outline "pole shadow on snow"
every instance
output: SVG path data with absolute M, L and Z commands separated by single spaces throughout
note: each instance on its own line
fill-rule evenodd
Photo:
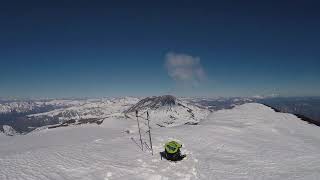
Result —
M 143 151 L 143 149 L 141 145 L 140 146 L 138 142 L 137 144 L 137 142 L 132 136 L 131 139 L 139 148 L 140 149 Z

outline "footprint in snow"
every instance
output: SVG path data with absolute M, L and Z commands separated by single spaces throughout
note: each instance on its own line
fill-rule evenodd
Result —
M 97 139 L 93 141 L 96 143 L 98 143 L 104 139 Z
M 106 180 L 110 180 L 108 179 L 112 177 L 112 172 L 107 172 L 107 174 L 105 178 L 103 179 Z

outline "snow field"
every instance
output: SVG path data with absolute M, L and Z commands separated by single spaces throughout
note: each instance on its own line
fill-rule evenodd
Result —
M 40 131 L 23 136 L 16 136 L 12 137 L 0 136 L 0 179 L 7 180 L 22 179 L 26 180 L 37 179 L 99 179 L 103 180 L 120 179 L 320 179 L 320 134 L 319 127 L 305 123 L 293 115 L 275 112 L 271 109 L 261 104 L 249 103 L 234 108 L 230 110 L 223 110 L 212 113 L 204 120 L 200 121 L 199 125 L 184 125 L 164 128 L 153 126 L 152 133 L 155 155 L 151 156 L 149 150 L 141 151 L 138 145 L 133 142 L 132 138 L 139 140 L 135 119 L 107 118 L 101 126 L 95 125 L 86 125 L 66 127 Z M 182 152 L 188 155 L 183 161 L 175 163 L 160 159 L 159 152 L 163 151 L 163 146 L 165 142 L 172 139 L 178 140 L 183 144 Z

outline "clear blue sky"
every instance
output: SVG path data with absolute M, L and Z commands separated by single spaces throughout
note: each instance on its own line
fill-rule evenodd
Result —
M 71 97 L 94 96 L 154 95 L 170 93 L 179 95 L 200 96 L 242 96 L 265 95 L 276 93 L 285 96 L 320 96 L 320 4 L 315 1 L 200 1 L 130 1 L 121 3 L 117 1 L 14 1 L 1 2 L 0 7 L 0 97 L 12 96 L 27 97 Z M 188 86 L 188 81 L 181 83 L 170 75 L 165 64 L 167 53 L 173 53 L 200 58 L 199 65 L 206 77 L 195 85 Z

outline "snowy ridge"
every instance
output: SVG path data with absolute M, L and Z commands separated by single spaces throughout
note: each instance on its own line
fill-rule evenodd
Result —
M 29 115 L 28 117 L 33 117 L 42 118 L 51 117 L 58 118 L 61 124 L 62 123 L 69 120 L 89 119 L 92 118 L 106 118 L 119 115 L 126 109 L 127 109 L 139 100 L 136 98 L 129 97 L 125 97 L 123 98 L 104 99 L 88 100 L 84 103 L 77 104 L 73 106 L 66 108 L 57 109 L 52 111 L 41 113 Z
M 33 110 L 35 108 L 40 106 L 40 105 L 33 102 L 12 102 L 10 103 L 0 104 L 0 113 L 6 113 L 15 112 L 13 111 L 18 112 L 24 112 Z
M 85 102 L 78 100 L 44 100 L 34 101 L 31 100 L 27 101 L 18 101 L 8 102 L 0 104 L 0 114 L 9 113 L 13 112 L 22 113 L 32 111 L 42 107 L 50 106 L 55 107 L 68 107 L 72 106 L 79 105 L 83 104 Z
M 318 127 L 301 121 L 294 115 L 283 113 L 278 113 L 263 105 L 254 103 L 249 103 L 227 110 L 222 110 L 212 113 L 197 126 L 178 126 L 167 128 L 152 128 L 152 134 L 155 154 L 153 157 L 147 150 L 143 151 L 131 140 L 140 137 L 136 131 L 130 134 L 122 132 L 126 128 L 135 126 L 136 122 L 129 119 L 120 119 L 110 118 L 101 126 L 89 125 L 76 127 L 70 127 L 40 131 L 22 136 L 8 137 L 0 136 L 0 179 L 6 180 L 17 179 L 23 179 L 27 180 L 36 179 L 50 180 L 57 179 L 148 179 L 271 179 L 320 179 L 320 132 Z M 159 152 L 163 150 L 164 143 L 170 139 L 178 139 L 183 145 L 182 152 L 187 155 L 186 159 L 176 163 L 172 163 L 165 160 L 160 160 Z

